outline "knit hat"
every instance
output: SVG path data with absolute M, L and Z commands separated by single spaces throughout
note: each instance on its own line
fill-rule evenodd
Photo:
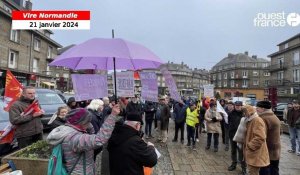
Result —
M 235 104 L 237 106 L 243 106 L 243 105 L 242 101 L 236 101 Z
M 67 102 L 67 104 L 71 104 L 69 103 L 75 102 L 75 98 L 74 97 L 70 97 Z
M 91 122 L 92 118 L 92 116 L 89 111 L 83 108 L 77 108 L 72 110 L 67 113 L 66 118 L 67 123 L 74 125 L 84 125 L 90 122 Z
M 141 122 L 142 124 L 142 120 L 141 116 L 136 113 L 129 113 L 126 118 L 126 120 L 130 121 L 134 121 Z
M 268 101 L 261 101 L 257 102 L 256 106 L 261 108 L 270 109 L 271 109 L 271 103 Z
M 254 114 L 256 111 L 256 109 L 252 106 L 248 105 L 244 105 L 246 106 L 243 106 L 242 110 L 247 114 L 250 116 Z

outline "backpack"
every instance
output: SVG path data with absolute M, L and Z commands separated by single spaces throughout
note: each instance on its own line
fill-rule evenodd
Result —
M 80 155 L 76 161 L 76 162 L 71 169 L 72 170 L 68 173 L 66 168 L 63 162 L 63 157 L 62 144 L 60 143 L 53 148 L 52 153 L 49 160 L 48 164 L 48 168 L 47 175 L 67 175 L 71 174 L 78 162 L 81 157 L 82 153 L 83 155 L 83 163 L 84 175 L 86 172 L 86 167 L 85 154 L 83 151 Z

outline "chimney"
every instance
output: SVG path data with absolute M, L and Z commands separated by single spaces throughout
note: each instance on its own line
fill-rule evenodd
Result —
M 28 10 L 32 10 L 32 2 L 29 0 L 27 0 L 25 6 L 26 9 Z
M 257 59 L 257 55 L 253 55 L 252 58 Z
M 182 60 L 181 65 L 185 65 L 184 64 Z
M 244 54 L 248 56 L 248 51 L 244 51 L 246 52 Z
M 235 56 L 233 55 L 235 54 L 229 53 L 228 54 L 228 58 Z

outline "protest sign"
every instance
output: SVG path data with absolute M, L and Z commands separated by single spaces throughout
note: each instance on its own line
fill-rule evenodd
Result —
M 213 84 L 209 84 L 207 85 L 203 85 L 204 89 L 204 97 L 207 97 L 214 98 L 214 85 Z
M 117 72 L 116 75 L 116 79 L 117 95 L 120 97 L 134 97 L 134 72 L 127 71 L 129 72 Z
M 155 73 L 156 72 L 140 72 L 139 74 L 142 86 L 142 88 L 141 95 L 144 100 L 155 102 L 158 102 L 158 90 L 157 81 L 157 77 Z

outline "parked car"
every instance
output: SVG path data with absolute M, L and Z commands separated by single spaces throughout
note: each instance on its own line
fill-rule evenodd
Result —
M 55 91 L 48 89 L 41 89 L 37 88 L 36 91 L 36 97 L 38 100 L 41 107 L 45 112 L 44 116 L 41 118 L 44 126 L 44 129 L 48 129 L 52 127 L 47 124 L 48 123 L 53 114 L 57 111 L 58 107 L 66 105 L 66 104 L 60 96 Z
M 275 109 L 274 108 L 274 113 L 279 119 L 279 120 L 283 121 L 283 112 L 286 108 L 287 107 L 287 103 L 277 103 L 277 105 Z

